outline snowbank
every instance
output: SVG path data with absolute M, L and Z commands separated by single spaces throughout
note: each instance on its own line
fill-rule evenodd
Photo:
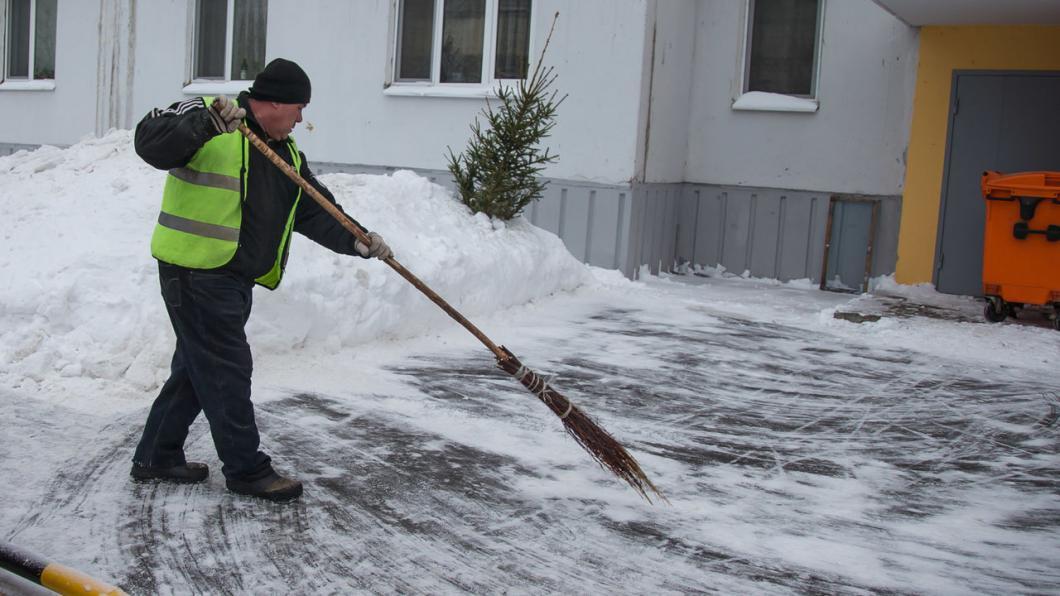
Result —
M 143 391 L 160 384 L 167 375 L 173 337 L 158 294 L 156 262 L 150 257 L 149 241 L 159 207 L 164 174 L 146 165 L 133 152 L 131 131 L 117 131 L 64 149 L 45 147 L 0 158 L 0 216 L 5 222 L 0 263 L 0 383 L 31 390 L 66 379 L 97 380 L 108 392 L 125 388 Z M 366 226 L 385 235 L 398 260 L 470 318 L 577 287 L 592 278 L 587 268 L 571 256 L 557 237 L 520 219 L 506 224 L 472 214 L 446 190 L 411 172 L 399 171 L 390 176 L 321 175 L 344 208 Z M 258 288 L 248 333 L 256 354 L 278 354 L 310 347 L 333 350 L 384 338 L 412 337 L 453 322 L 383 263 L 336 255 L 296 234 L 285 280 L 275 293 Z

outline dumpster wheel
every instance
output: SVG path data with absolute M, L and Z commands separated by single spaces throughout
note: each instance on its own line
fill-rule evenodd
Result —
M 1004 321 L 1009 314 L 1008 310 L 1003 300 L 995 296 L 988 296 L 986 300 L 986 304 L 984 308 L 984 317 L 987 321 L 995 323 Z

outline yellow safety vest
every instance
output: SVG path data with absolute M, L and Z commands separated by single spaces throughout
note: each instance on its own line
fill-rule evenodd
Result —
M 238 249 L 243 202 L 246 198 L 250 146 L 246 138 L 239 131 L 218 135 L 203 145 L 186 165 L 169 171 L 164 189 L 161 209 L 151 242 L 152 255 L 161 261 L 193 269 L 213 269 L 229 263 Z M 288 216 L 273 268 L 255 282 L 275 290 L 283 276 L 284 258 L 302 191 L 299 187 Z M 300 171 L 301 157 L 293 138 L 288 136 L 287 143 L 295 170 Z M 205 97 L 204 101 L 208 106 L 213 98 Z

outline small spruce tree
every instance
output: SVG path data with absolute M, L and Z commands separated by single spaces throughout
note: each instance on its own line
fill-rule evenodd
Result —
M 496 93 L 499 104 L 495 111 L 488 101 L 482 112 L 488 126 L 484 131 L 477 117 L 471 125 L 472 136 L 464 153 L 458 156 L 449 147 L 448 168 L 455 180 L 461 200 L 475 213 L 480 212 L 502 220 L 510 220 L 519 214 L 527 205 L 541 196 L 547 184 L 539 176 L 546 165 L 557 160 L 559 156 L 539 148 L 540 142 L 549 135 L 555 124 L 556 111 L 566 96 L 560 97 L 551 87 L 556 78 L 553 67 L 542 68 L 542 63 L 558 17 L 557 11 L 540 57 L 530 77 L 519 81 L 514 87 L 498 84 Z

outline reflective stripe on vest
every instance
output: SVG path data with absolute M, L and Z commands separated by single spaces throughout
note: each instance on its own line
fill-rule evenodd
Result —
M 240 178 L 219 174 L 196 171 L 185 166 L 184 168 L 175 168 L 169 171 L 169 173 L 180 180 L 196 185 L 223 189 L 238 192 L 240 191 Z
M 201 222 L 166 213 L 160 212 L 158 220 L 158 224 L 167 228 L 198 236 L 232 242 L 238 242 L 240 229 Z

